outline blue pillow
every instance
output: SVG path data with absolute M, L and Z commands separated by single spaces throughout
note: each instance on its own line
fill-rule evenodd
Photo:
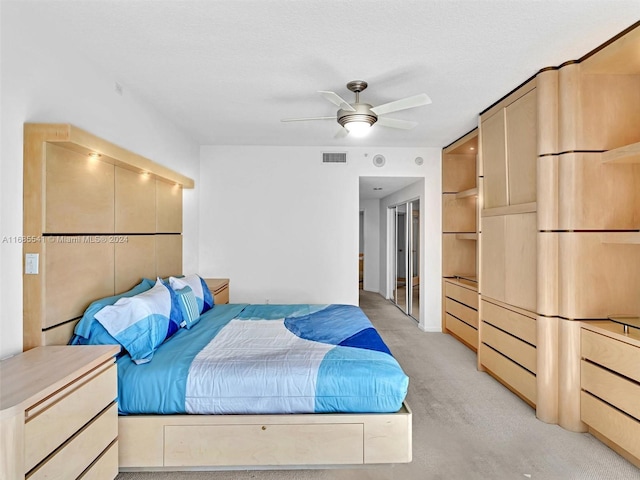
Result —
M 179 326 L 189 329 L 199 321 L 200 317 L 198 303 L 193 291 L 189 286 L 185 286 L 184 288 L 180 289 L 175 292 L 178 298 L 178 303 L 180 307 L 182 315 L 182 320 Z
M 119 344 L 104 328 L 95 318 L 95 314 L 100 311 L 103 307 L 115 304 L 120 298 L 135 296 L 148 290 L 156 283 L 152 280 L 144 279 L 131 290 L 114 296 L 99 299 L 91 303 L 84 313 L 82 318 L 76 325 L 74 331 L 74 335 L 69 343 L 73 345 L 82 345 Z
M 175 298 L 170 289 L 159 279 L 150 290 L 134 296 L 121 298 L 115 304 L 106 306 L 96 313 L 95 317 L 112 337 L 118 341 L 130 355 L 133 361 L 137 364 L 147 363 L 151 360 L 155 351 L 163 342 L 177 331 L 179 326 L 171 317 L 172 310 L 179 307 L 175 307 Z
M 171 288 L 175 291 L 179 290 L 187 286 L 191 288 L 196 298 L 198 305 L 200 315 L 213 307 L 214 303 L 213 297 L 205 281 L 196 274 L 180 277 L 170 277 L 169 280 Z

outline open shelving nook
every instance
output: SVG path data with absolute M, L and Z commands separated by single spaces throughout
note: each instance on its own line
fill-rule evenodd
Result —
M 475 129 L 443 149 L 442 156 L 443 252 L 442 256 L 443 290 L 442 328 L 444 332 L 451 334 L 476 352 L 478 345 L 478 286 L 477 282 L 478 236 L 478 200 L 479 184 L 477 155 L 478 149 L 478 130 Z

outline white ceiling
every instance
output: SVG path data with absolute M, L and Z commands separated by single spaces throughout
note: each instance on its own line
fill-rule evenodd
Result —
M 136 94 L 201 144 L 395 146 L 443 147 L 476 126 L 478 113 L 542 68 L 578 58 L 640 19 L 640 0 L 477 0 L 473 1 L 351 0 L 233 0 L 187 1 L 51 0 L 16 2 L 13 6 L 26 29 L 32 29 L 58 51 L 62 49 L 84 58 L 124 87 L 124 94 Z M 330 89 L 352 102 L 353 94 L 344 88 L 348 80 L 366 80 L 370 84 L 360 100 L 375 105 L 424 92 L 434 101 L 431 105 L 392 114 L 388 117 L 419 121 L 419 126 L 411 132 L 379 127 L 366 139 L 333 139 L 338 127 L 333 121 L 281 123 L 280 118 L 334 115 L 337 108 L 315 92 Z

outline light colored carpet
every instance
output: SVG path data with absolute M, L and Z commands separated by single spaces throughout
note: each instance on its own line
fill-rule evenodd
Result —
M 617 480 L 640 479 L 640 471 L 590 435 L 569 432 L 556 425 L 549 425 L 535 419 L 535 413 L 530 407 L 488 375 L 477 371 L 475 354 L 450 336 L 437 333 L 424 333 L 419 330 L 415 321 L 401 313 L 397 308 L 377 294 L 361 291 L 361 305 L 411 379 L 407 401 L 413 412 L 413 461 L 408 464 L 336 469 L 198 472 L 120 473 L 117 480 L 250 480 L 458 480 L 503 480 L 516 479 L 553 480 Z

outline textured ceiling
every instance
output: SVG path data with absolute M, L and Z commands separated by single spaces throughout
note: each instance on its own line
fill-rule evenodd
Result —
M 16 2 L 16 17 L 50 44 L 84 58 L 124 87 L 124 93 L 141 97 L 200 144 L 289 145 L 357 145 L 442 147 L 476 126 L 478 113 L 542 68 L 580 57 L 640 19 L 640 0 L 436 1 L 263 0 L 185 1 L 50 0 Z M 424 92 L 431 97 L 433 104 L 388 115 L 395 118 L 420 122 L 412 132 L 378 127 L 366 139 L 333 139 L 339 125 L 332 121 L 281 123 L 280 118 L 335 115 L 337 108 L 320 96 L 317 90 L 332 90 L 352 102 L 353 95 L 344 84 L 359 78 L 370 85 L 360 100 L 375 105 Z

